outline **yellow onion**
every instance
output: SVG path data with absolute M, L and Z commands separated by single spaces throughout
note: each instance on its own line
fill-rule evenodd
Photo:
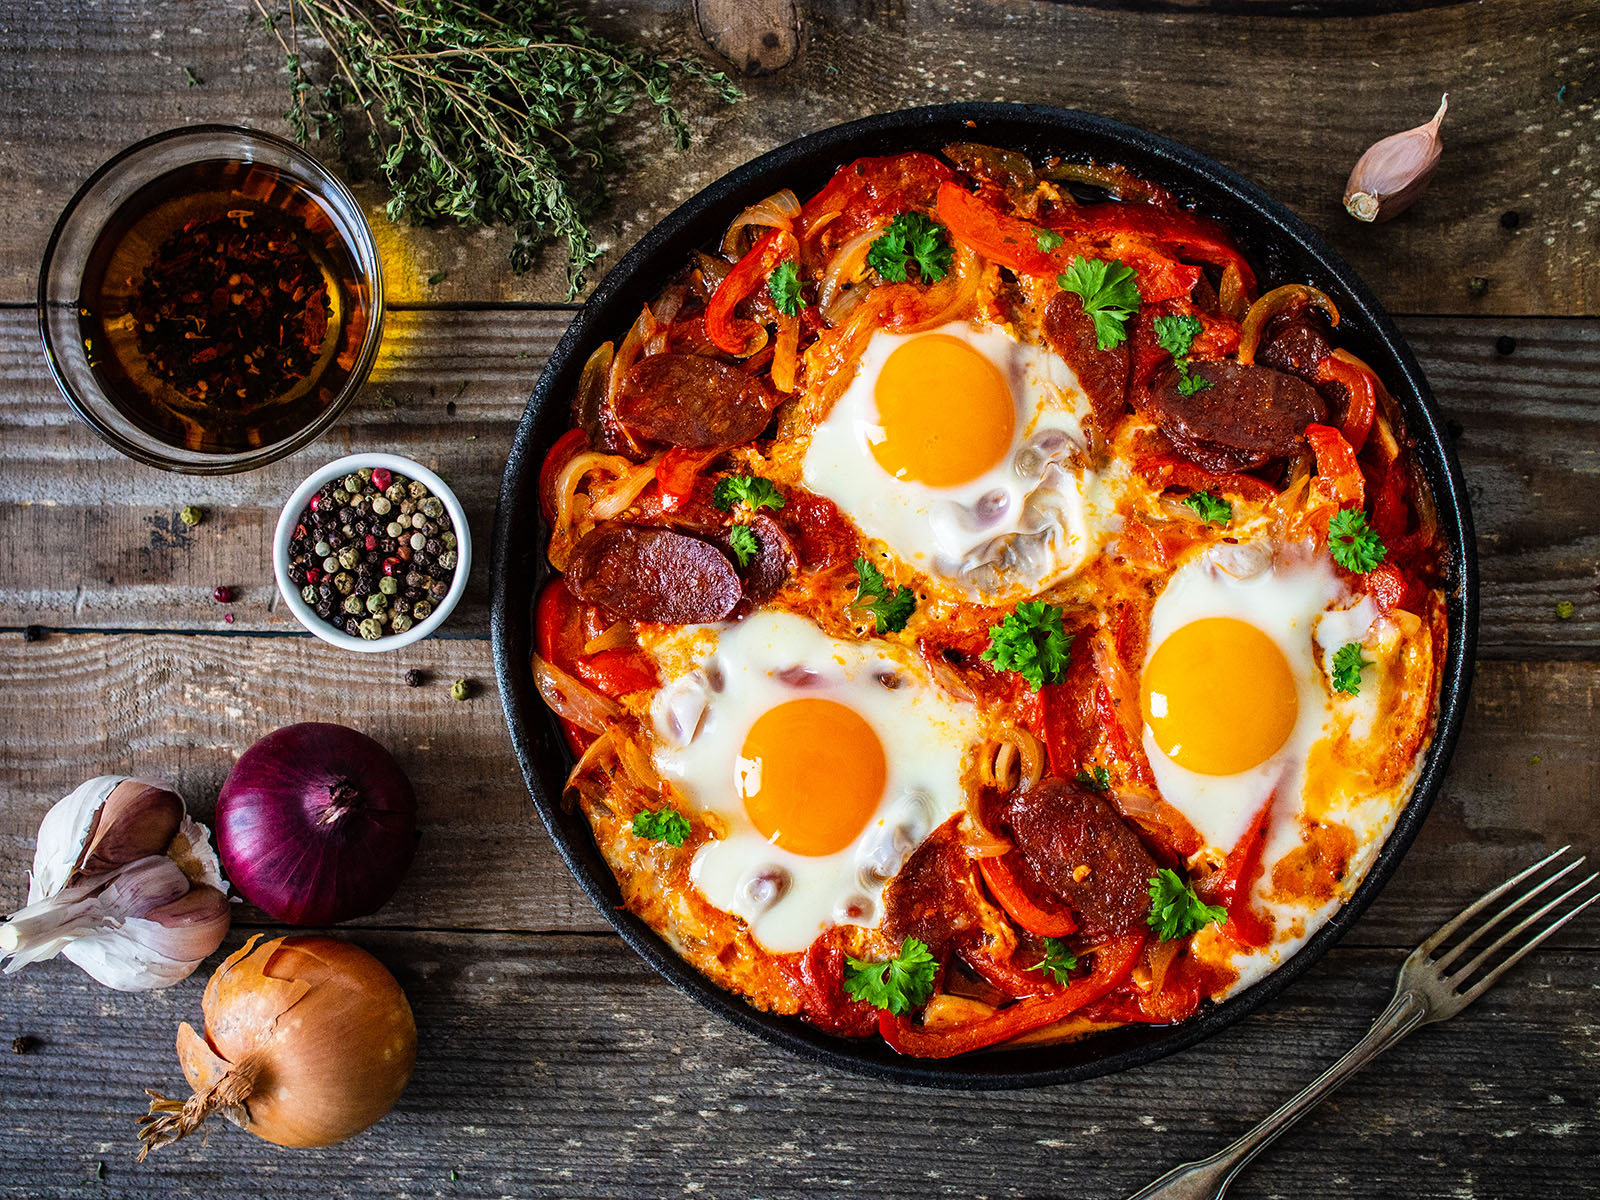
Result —
M 218 968 L 203 993 L 204 1036 L 185 1021 L 176 1039 L 179 1059 L 193 1094 L 184 1102 L 150 1091 L 150 1112 L 140 1120 L 141 1162 L 149 1152 L 189 1135 L 216 1112 L 265 1141 L 292 1147 L 315 1147 L 340 1142 L 371 1126 L 390 1111 L 410 1080 L 416 1057 L 417 1033 L 410 1006 L 394 976 L 369 953 L 351 944 L 327 937 L 283 937 L 264 942 L 256 934 Z

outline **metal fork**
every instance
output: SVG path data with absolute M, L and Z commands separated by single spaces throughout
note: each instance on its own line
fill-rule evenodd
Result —
M 1556 863 L 1571 848 L 1565 846 L 1484 895 L 1417 947 L 1402 964 L 1393 998 L 1363 1039 L 1312 1083 L 1230 1146 L 1204 1159 L 1179 1166 L 1135 1194 L 1129 1200 L 1217 1200 L 1246 1163 L 1354 1073 L 1417 1027 L 1452 1017 L 1484 993 L 1508 968 L 1599 899 L 1600 891 L 1576 903 L 1514 948 L 1506 949 L 1520 935 L 1600 878 L 1595 872 L 1530 913 L 1458 969 L 1447 972 L 1468 948 L 1505 919 L 1584 863 L 1582 855 L 1568 862 L 1520 895 L 1454 946 L 1433 958 L 1436 951 L 1468 921 L 1527 878 Z

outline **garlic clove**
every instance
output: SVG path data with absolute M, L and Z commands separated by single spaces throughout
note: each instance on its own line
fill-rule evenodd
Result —
M 227 897 L 215 888 L 199 884 L 176 899 L 147 911 L 141 916 L 129 918 L 123 925 L 124 933 L 147 948 L 175 961 L 187 961 L 197 964 L 219 948 L 231 922 Z
M 1366 222 L 1382 222 L 1407 209 L 1426 189 L 1442 152 L 1441 125 L 1447 110 L 1448 96 L 1446 92 L 1434 117 L 1424 125 L 1381 139 L 1362 155 L 1351 172 L 1344 194 L 1344 206 L 1353 217 Z
M 100 874 L 147 856 L 164 854 L 178 832 L 185 815 L 183 801 L 173 792 L 138 779 L 123 779 L 114 786 L 97 812 L 80 854 L 74 876 Z

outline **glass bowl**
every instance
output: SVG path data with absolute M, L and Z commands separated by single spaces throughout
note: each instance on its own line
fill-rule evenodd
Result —
M 192 474 L 226 474 L 251 469 L 286 456 L 317 438 L 340 416 L 367 378 L 381 342 L 383 311 L 382 271 L 375 240 L 358 204 L 344 185 L 310 154 L 283 138 L 240 127 L 205 125 L 163 132 L 129 147 L 96 170 L 67 204 L 48 241 L 39 278 L 38 307 L 40 333 L 52 375 L 78 416 L 122 454 L 158 468 Z M 182 443 L 130 409 L 143 407 L 151 391 L 113 384 L 90 355 L 108 353 L 86 345 L 85 323 L 98 317 L 84 293 L 113 285 L 107 246 L 135 245 L 133 235 L 121 240 L 111 230 L 153 211 L 152 226 L 166 220 L 172 237 L 183 231 L 184 176 L 209 170 L 220 182 L 215 187 L 280 188 L 273 196 L 288 195 L 329 246 L 340 247 L 338 274 L 317 261 L 330 285 L 329 304 L 342 318 L 305 378 L 288 393 L 296 405 L 233 439 L 237 444 L 209 446 Z M 264 209 L 278 201 L 259 201 Z

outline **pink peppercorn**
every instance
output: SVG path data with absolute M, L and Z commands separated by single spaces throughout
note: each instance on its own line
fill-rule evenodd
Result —
M 224 614 L 223 618 L 224 622 L 230 624 L 234 623 L 235 618 L 233 612 L 229 612 Z
M 392 482 L 392 473 L 387 469 L 379 467 L 372 471 L 372 484 L 380 491 L 386 491 Z
M 324 576 L 323 569 L 316 567 L 310 567 L 306 569 L 306 580 L 307 584 L 314 585 L 320 583 Z
M 364 542 L 365 549 L 370 552 L 376 550 L 378 542 L 375 536 L 370 534 L 365 537 Z
M 226 585 L 219 585 L 214 589 L 213 598 L 218 604 L 226 604 L 232 601 L 234 594 L 233 589 Z

